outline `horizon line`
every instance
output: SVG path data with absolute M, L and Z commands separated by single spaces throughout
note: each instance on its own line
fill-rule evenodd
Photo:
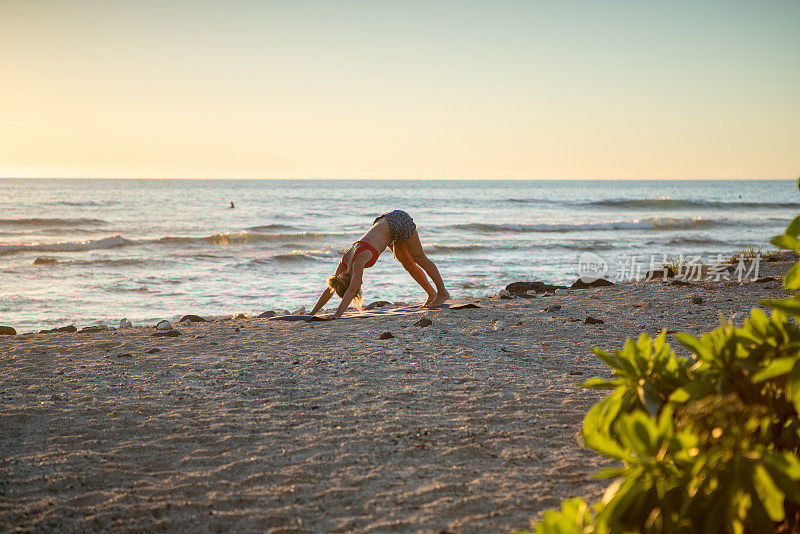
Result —
M 419 177 L 409 178 L 387 177 L 349 177 L 345 176 L 321 177 L 231 177 L 209 176 L 0 176 L 0 180 L 57 180 L 61 179 L 84 180 L 255 180 L 346 180 L 369 181 L 493 181 L 772 181 L 799 180 L 800 176 L 784 177 L 754 177 L 742 178 L 710 177 L 706 178 L 694 177 L 659 178 L 617 178 L 613 177 L 595 178 L 577 177 L 573 178 L 519 177 L 497 177 L 493 178 L 481 177 Z

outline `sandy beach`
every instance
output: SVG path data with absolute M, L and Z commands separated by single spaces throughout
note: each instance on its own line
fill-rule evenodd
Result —
M 429 311 L 430 327 L 413 326 L 423 314 L 309 323 L 247 318 L 172 325 L 181 335 L 160 338 L 152 325 L 93 332 L 0 336 L 0 531 L 121 531 L 237 532 L 352 531 L 501 532 L 527 528 L 536 515 L 573 495 L 595 500 L 607 483 L 591 476 L 608 462 L 582 446 L 579 431 L 586 410 L 604 394 L 581 387 L 582 380 L 610 373 L 590 352 L 590 347 L 620 348 L 627 338 L 662 330 L 700 333 L 718 326 L 720 313 L 739 323 L 759 298 L 786 296 L 779 278 L 790 262 L 763 263 L 759 281 L 696 281 L 687 286 L 658 280 L 505 299 L 492 297 L 468 300 L 481 308 Z M 587 315 L 604 322 L 586 325 Z

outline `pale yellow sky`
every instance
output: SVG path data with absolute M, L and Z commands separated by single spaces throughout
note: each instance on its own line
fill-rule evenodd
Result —
M 800 5 L 792 0 L 769 2 L 769 7 L 745 0 L 707 3 L 626 1 L 594 2 L 464 2 L 459 4 L 419 2 L 120 2 L 0 0 L 0 176 L 474 178 L 791 178 L 800 173 Z

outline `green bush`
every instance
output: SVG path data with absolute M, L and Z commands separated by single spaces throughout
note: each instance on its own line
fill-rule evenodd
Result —
M 590 410 L 584 421 L 582 436 L 587 446 L 622 463 L 597 475 L 613 479 L 600 502 L 590 507 L 581 498 L 564 501 L 560 510 L 547 511 L 533 529 L 538 534 L 645 532 L 759 533 L 800 531 L 800 330 L 800 296 L 788 299 L 761 301 L 773 310 L 770 317 L 755 307 L 741 328 L 723 319 L 720 327 L 698 339 L 688 334 L 677 334 L 676 339 L 693 353 L 691 358 L 679 358 L 665 341 L 665 331 L 653 340 L 643 333 L 638 341 L 628 340 L 623 349 L 610 353 L 594 348 L 594 354 L 612 369 L 614 379 L 590 379 L 585 386 L 612 389 L 612 393 Z M 800 216 L 771 243 L 800 253 Z M 785 275 L 784 286 L 793 290 L 800 289 L 800 261 Z

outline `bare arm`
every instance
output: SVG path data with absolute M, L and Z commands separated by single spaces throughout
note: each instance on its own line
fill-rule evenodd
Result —
M 330 299 L 334 295 L 334 290 L 329 287 L 325 287 L 327 288 L 323 291 L 310 313 L 311 316 L 314 316 Z M 346 265 L 340 262 L 336 270 L 335 275 L 341 274 L 347 270 Z
M 313 316 L 328 302 L 333 295 L 334 291 L 328 286 L 322 293 L 316 302 L 313 308 L 310 312 L 310 315 Z
M 342 300 L 336 311 L 333 315 L 333 318 L 339 318 L 349 306 L 361 287 L 364 261 L 357 261 L 352 266 L 352 276 L 350 284 L 342 299 Z

